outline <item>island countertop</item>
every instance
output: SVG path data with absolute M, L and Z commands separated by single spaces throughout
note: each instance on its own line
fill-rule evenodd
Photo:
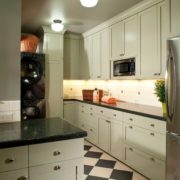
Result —
M 64 140 L 80 138 L 86 137 L 87 136 L 87 132 L 80 129 L 71 125 L 65 121 L 59 118 L 48 118 L 44 119 L 38 119 L 26 121 L 14 122 L 8 123 L 4 123 L 0 124 L 0 148 L 4 148 L 11 147 L 27 145 L 34 144 L 49 142 Z

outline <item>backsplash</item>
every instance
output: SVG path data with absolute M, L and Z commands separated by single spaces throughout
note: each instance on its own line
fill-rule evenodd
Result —
M 20 121 L 20 101 L 0 101 L 0 123 L 5 122 Z
M 119 100 L 134 103 L 146 105 L 150 105 L 154 106 L 161 107 L 161 103 L 158 100 L 158 99 L 154 93 L 154 86 L 155 80 L 110 80 L 106 81 L 100 80 L 102 81 L 96 80 L 98 81 L 86 80 L 64 80 L 64 97 L 69 97 L 73 96 L 78 97 L 82 96 L 82 89 L 91 89 L 98 88 L 110 93 L 111 95 Z

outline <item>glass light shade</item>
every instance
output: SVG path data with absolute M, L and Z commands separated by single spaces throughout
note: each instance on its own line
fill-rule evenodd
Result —
M 98 1 L 99 0 L 80 0 L 80 1 L 82 5 L 82 6 L 86 7 L 90 8 L 88 7 L 93 7 L 97 5 Z
M 64 25 L 60 22 L 58 22 L 54 21 L 51 25 L 52 30 L 58 32 L 62 31 L 64 29 Z

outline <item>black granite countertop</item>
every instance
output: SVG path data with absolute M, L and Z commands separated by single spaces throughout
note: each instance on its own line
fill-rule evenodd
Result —
M 129 113 L 132 113 L 137 115 L 141 115 L 147 117 L 154 118 L 158 120 L 166 121 L 166 118 L 164 117 L 163 116 L 162 108 L 158 107 L 151 106 L 147 105 L 143 105 L 139 104 L 125 102 L 123 101 L 119 101 L 115 104 L 109 104 L 103 103 L 101 102 L 97 103 L 90 101 L 86 101 L 84 100 L 80 97 L 72 97 L 68 98 L 64 98 L 64 101 L 76 101 L 83 102 L 85 103 L 99 106 L 112 109 L 121 111 Z
M 19 122 L 5 123 L 0 124 L 0 148 L 4 148 L 11 147 L 26 145 L 42 143 L 49 142 L 64 140 L 87 137 L 87 133 L 84 131 L 71 125 L 65 121 L 60 119 L 61 118 L 47 118 L 45 119 L 38 119 L 26 121 Z

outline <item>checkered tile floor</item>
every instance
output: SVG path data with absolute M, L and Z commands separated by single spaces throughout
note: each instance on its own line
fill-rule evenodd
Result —
M 122 163 L 118 161 L 104 152 L 98 148 L 89 143 L 90 142 L 85 141 L 84 149 L 85 153 L 84 158 L 84 172 L 85 180 L 147 180 L 147 179 L 131 169 Z

